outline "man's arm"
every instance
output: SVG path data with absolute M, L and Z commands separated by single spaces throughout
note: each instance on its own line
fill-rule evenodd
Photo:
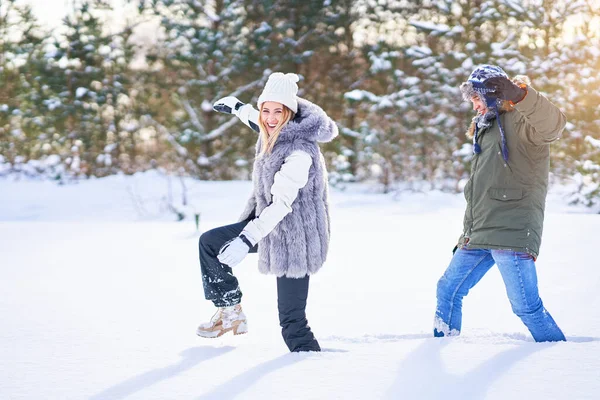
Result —
M 529 86 L 525 98 L 514 106 L 515 110 L 521 114 L 526 122 L 533 130 L 532 134 L 527 135 L 529 141 L 536 145 L 542 145 L 551 143 L 559 139 L 566 124 L 566 117 L 560 110 L 544 96 Z

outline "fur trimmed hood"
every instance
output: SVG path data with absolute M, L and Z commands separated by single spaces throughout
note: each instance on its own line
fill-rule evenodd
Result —
M 325 112 L 321 107 L 305 99 L 298 97 L 298 111 L 295 115 L 281 131 L 278 141 L 292 141 L 297 139 L 313 141 L 324 143 L 329 142 L 335 138 L 338 134 L 338 128 L 336 124 Z

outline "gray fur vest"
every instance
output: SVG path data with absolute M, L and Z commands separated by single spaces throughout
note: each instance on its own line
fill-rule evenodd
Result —
M 274 182 L 275 173 L 279 171 L 287 156 L 298 149 L 310 154 L 312 161 L 307 184 L 301 189 L 292 205 L 292 212 L 286 215 L 280 223 L 265 237 L 258 244 L 259 264 L 259 271 L 266 274 L 273 274 L 279 277 L 299 278 L 316 273 L 321 268 L 327 257 L 330 235 L 330 220 L 328 206 L 328 184 L 325 164 L 317 142 L 328 142 L 338 135 L 338 127 L 320 107 L 302 98 L 298 98 L 298 111 L 293 119 L 282 129 L 271 153 L 258 157 L 261 146 L 260 137 L 257 146 L 257 155 L 253 169 L 253 193 L 239 221 L 251 219 L 253 212 L 258 216 L 272 201 L 270 190 Z

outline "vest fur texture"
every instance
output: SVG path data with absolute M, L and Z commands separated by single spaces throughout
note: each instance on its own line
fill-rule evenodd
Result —
M 259 243 L 259 272 L 267 274 L 273 274 L 279 277 L 299 278 L 316 273 L 321 268 L 327 257 L 330 235 L 330 220 L 328 206 L 328 184 L 325 164 L 317 142 L 329 142 L 338 135 L 338 127 L 320 107 L 302 98 L 298 98 L 298 111 L 293 119 L 282 129 L 271 153 L 259 157 L 261 142 L 260 137 L 257 144 L 257 155 L 253 169 L 253 193 L 240 219 L 248 220 L 254 212 L 257 216 L 272 202 L 271 187 L 274 182 L 274 176 L 279 171 L 287 156 L 298 149 L 310 154 L 312 161 L 307 184 L 301 189 L 292 205 L 292 211 L 265 237 Z

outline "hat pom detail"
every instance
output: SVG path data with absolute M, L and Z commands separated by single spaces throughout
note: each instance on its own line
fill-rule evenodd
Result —
M 295 83 L 299 82 L 299 76 L 297 74 L 293 73 L 289 73 L 285 74 L 285 77 L 289 79 L 291 82 Z

